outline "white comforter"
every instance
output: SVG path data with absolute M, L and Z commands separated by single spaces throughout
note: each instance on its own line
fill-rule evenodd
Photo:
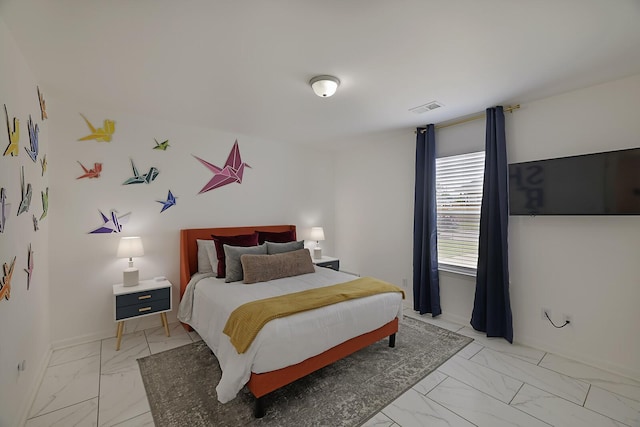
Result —
M 240 282 L 226 283 L 209 275 L 194 275 L 187 287 L 178 311 L 178 319 L 194 328 L 216 355 L 222 370 L 222 377 L 216 388 L 219 402 L 225 403 L 233 399 L 248 381 L 252 372 L 261 373 L 283 368 L 300 362 L 354 337 L 378 328 L 402 314 L 402 301 L 400 293 L 388 293 L 352 300 L 270 321 L 261 331 L 245 353 L 239 354 L 222 331 L 231 312 L 246 302 L 349 281 L 357 278 L 351 275 L 326 268 L 317 267 L 314 273 L 249 285 Z

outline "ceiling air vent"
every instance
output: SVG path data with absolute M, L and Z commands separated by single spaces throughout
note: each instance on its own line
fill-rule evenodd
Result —
M 409 109 L 409 111 L 413 112 L 417 114 L 421 114 L 441 107 L 444 105 L 436 101 L 434 101 L 426 104 Z

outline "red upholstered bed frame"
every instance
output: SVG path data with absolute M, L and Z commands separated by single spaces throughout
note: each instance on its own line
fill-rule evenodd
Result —
M 297 364 L 274 371 L 258 374 L 252 372 L 247 386 L 256 398 L 255 416 L 260 417 L 264 415 L 264 410 L 261 398 L 267 394 L 370 345 L 384 338 L 389 337 L 389 347 L 395 347 L 395 335 L 398 330 L 398 320 L 397 318 L 375 330 L 353 338 L 322 353 L 307 359 Z M 210 240 L 212 235 L 229 236 L 243 234 L 250 234 L 256 231 L 280 232 L 293 231 L 295 237 L 296 225 L 270 225 L 266 226 L 254 226 L 187 229 L 180 230 L 180 299 L 192 275 L 197 272 L 197 239 Z M 188 324 L 182 324 L 188 331 L 192 330 Z

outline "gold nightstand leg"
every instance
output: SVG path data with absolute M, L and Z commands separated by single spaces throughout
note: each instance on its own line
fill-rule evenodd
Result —
M 121 343 L 122 334 L 123 334 L 124 325 L 124 321 L 120 321 L 118 324 L 117 329 L 117 334 L 116 351 L 119 351 Z
M 165 329 L 166 336 L 169 337 L 170 337 L 170 335 L 167 318 L 166 317 L 166 312 L 165 314 L 164 312 L 160 314 L 163 325 Z

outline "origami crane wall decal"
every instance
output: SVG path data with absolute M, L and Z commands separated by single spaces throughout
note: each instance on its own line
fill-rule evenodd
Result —
M 46 187 L 46 193 L 45 191 L 41 191 L 42 206 L 43 206 L 43 212 L 40 217 L 40 221 L 44 219 L 47 215 L 48 211 L 49 193 L 49 187 Z
M 169 140 L 166 140 L 161 143 L 159 143 L 154 137 L 154 140 L 156 144 L 157 145 L 152 148 L 155 150 L 159 150 L 166 151 L 167 149 L 170 145 L 168 144 Z
M 241 184 L 245 167 L 252 168 L 247 164 L 242 162 L 239 150 L 238 142 L 236 140 L 226 161 L 224 167 L 221 168 L 210 163 L 196 156 L 193 156 L 211 171 L 215 174 L 208 183 L 202 188 L 198 194 L 201 194 L 228 184 L 235 182 Z
M 77 160 L 78 164 L 83 168 L 84 174 L 76 178 L 77 179 L 90 178 L 88 179 L 95 178 L 99 178 L 102 170 L 102 163 L 94 163 L 94 167 L 92 169 L 88 169 L 82 165 L 83 164 L 78 161 Z
M 48 163 L 47 164 L 46 153 L 41 160 L 40 160 L 42 172 L 41 175 L 43 176 L 47 169 Z
M 14 156 L 18 156 L 19 152 L 18 146 L 19 144 L 20 131 L 19 130 L 19 120 L 15 116 L 13 119 L 13 130 L 12 132 L 6 105 L 4 105 L 7 130 L 9 138 L 9 144 L 3 154 L 5 156 L 9 155 Z
M 0 283 L 0 300 L 5 299 L 10 300 L 11 282 L 16 260 L 15 256 L 10 266 L 6 263 L 3 264 L 3 272 L 4 276 Z
M 163 204 L 163 206 L 160 212 L 162 213 L 163 212 L 170 207 L 175 205 L 176 203 L 176 198 L 172 193 L 170 189 L 168 192 L 167 200 L 166 201 L 160 200 L 155 200 L 159 203 Z
M 28 123 L 28 130 L 30 142 L 30 148 L 25 147 L 25 150 L 33 162 L 37 162 L 37 158 L 39 151 L 39 144 L 38 140 L 39 136 L 39 128 L 36 123 L 34 127 L 33 121 L 31 115 L 29 115 Z
M 27 266 L 28 267 L 23 270 L 27 273 L 27 289 L 28 291 L 30 287 L 30 283 L 34 267 L 34 254 L 32 250 L 31 244 L 29 244 L 28 253 L 28 257 Z
M 24 175 L 24 166 L 22 166 L 21 171 L 21 189 L 22 199 L 18 209 L 17 217 L 18 216 L 23 213 L 28 212 L 30 206 L 32 195 L 32 187 L 30 183 L 28 183 L 25 188 Z
M 48 118 L 46 110 L 46 104 L 42 94 L 40 91 L 38 86 L 37 85 L 37 90 L 39 102 L 41 113 L 41 118 L 43 121 Z
M 6 225 L 6 220 L 9 215 L 10 208 L 10 204 L 6 203 L 6 192 L 5 188 L 0 188 L 0 233 L 4 232 Z
M 126 180 L 122 185 L 137 184 L 144 183 L 148 184 L 155 180 L 159 174 L 159 170 L 152 166 L 146 174 L 139 174 L 139 173 L 132 159 L 131 158 L 131 163 L 134 176 Z
M 84 141 L 93 139 L 98 142 L 110 142 L 115 131 L 115 123 L 113 120 L 105 119 L 104 122 L 103 128 L 95 128 L 88 120 L 84 115 L 80 114 L 85 121 L 91 132 L 90 134 L 77 140 L 79 141 Z
M 107 216 L 99 210 L 103 223 L 103 224 L 95 229 L 89 232 L 89 234 L 97 234 L 120 233 L 122 230 L 123 224 L 127 223 L 130 217 L 131 213 L 127 213 L 120 216 L 116 215 L 119 213 L 115 210 L 111 210 L 110 214 L 111 215 Z

